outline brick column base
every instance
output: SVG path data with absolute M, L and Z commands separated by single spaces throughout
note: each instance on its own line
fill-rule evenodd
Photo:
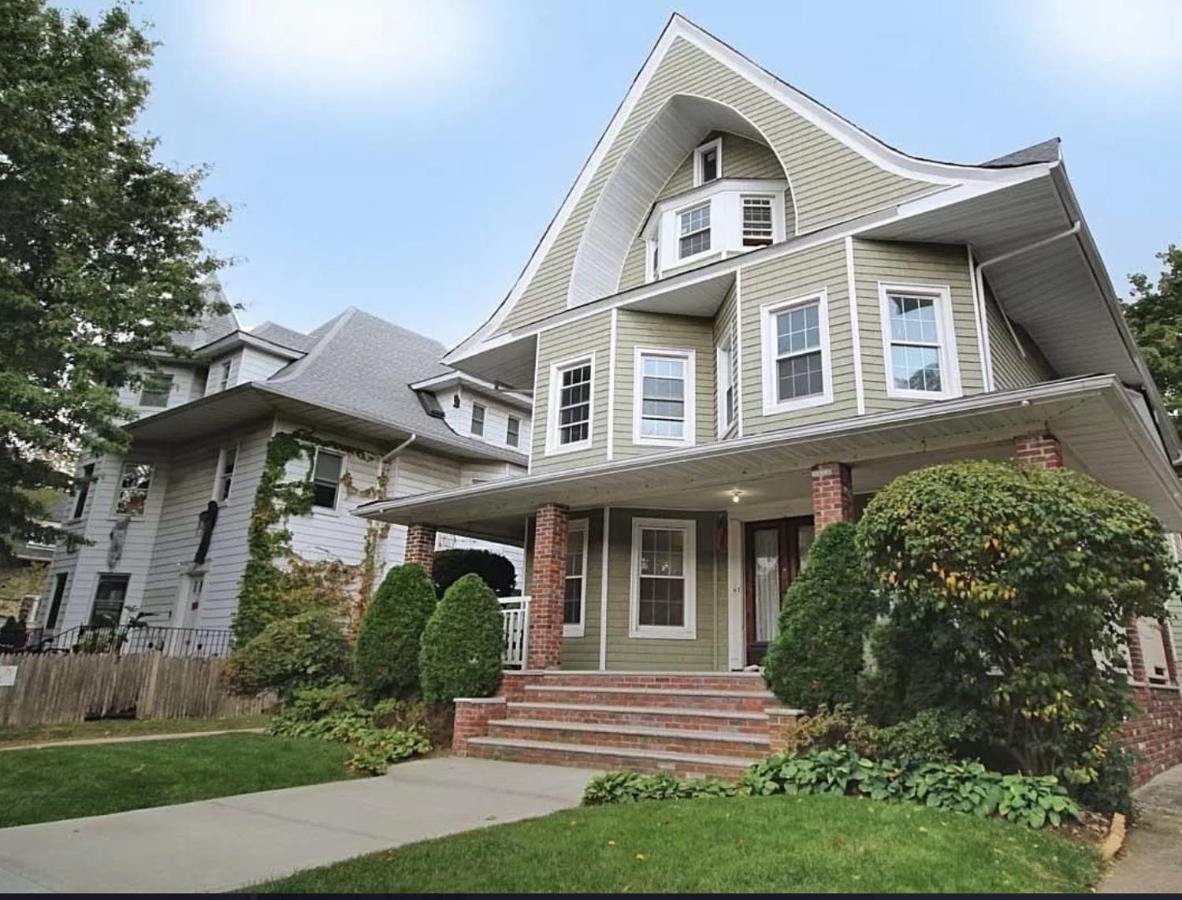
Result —
M 854 521 L 854 504 L 851 469 L 849 465 L 837 462 L 821 464 L 813 467 L 811 471 L 811 483 L 812 505 L 815 531 L 819 534 L 821 530 L 830 524 L 840 521 Z
M 456 698 L 455 703 L 455 715 L 453 728 L 452 747 L 454 753 L 461 756 L 466 755 L 468 741 L 472 738 L 487 736 L 489 731 L 489 721 L 507 718 L 507 699 L 503 696 L 489 698 Z
M 561 663 L 563 635 L 563 609 L 565 593 L 566 565 L 569 520 L 567 507 L 555 504 L 547 504 L 538 508 L 535 522 L 530 600 L 527 669 L 545 669 L 558 668 Z
M 1052 435 L 1044 433 L 1022 436 L 1015 439 L 1015 453 L 1018 464 L 1042 468 L 1064 468 L 1061 446 L 1057 438 Z
M 404 560 L 404 564 L 418 564 L 424 567 L 429 574 L 432 572 L 435 551 L 436 537 L 436 530 L 434 526 L 416 523 L 408 527 Z
M 804 715 L 803 710 L 775 707 L 769 707 L 765 709 L 768 719 L 768 734 L 771 753 L 775 754 L 785 752 L 789 743 L 789 736 L 797 727 Z

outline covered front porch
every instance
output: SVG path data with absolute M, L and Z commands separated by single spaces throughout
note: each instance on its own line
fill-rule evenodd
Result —
M 360 514 L 411 526 L 407 560 L 430 563 L 435 528 L 525 543 L 527 611 L 513 613 L 526 632 L 518 647 L 525 669 L 630 672 L 729 672 L 756 665 L 775 630 L 782 594 L 802 567 L 815 534 L 834 521 L 855 520 L 872 495 L 901 472 L 956 459 L 1016 459 L 1027 464 L 1077 468 L 1148 503 L 1171 531 L 1182 529 L 1182 498 L 1143 399 L 1111 376 L 1091 376 L 888 412 L 544 475 L 532 475 L 438 493 L 368 504 Z

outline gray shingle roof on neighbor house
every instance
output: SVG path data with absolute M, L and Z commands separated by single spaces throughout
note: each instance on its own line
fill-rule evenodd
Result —
M 981 163 L 981 167 L 1004 167 L 1025 165 L 1035 163 L 1045 163 L 1054 162 L 1060 159 L 1060 139 L 1056 137 L 985 162 Z
M 453 371 L 439 362 L 445 350 L 443 344 L 352 307 L 304 337 L 311 343 L 306 355 L 280 370 L 259 386 L 311 404 L 323 404 L 337 410 L 392 426 L 451 447 L 463 455 L 486 459 L 498 459 L 525 466 L 529 460 L 523 454 L 455 433 L 444 421 L 429 414 L 409 384 Z M 251 333 L 278 342 L 276 336 L 259 334 L 257 329 Z
M 205 317 L 194 330 L 183 332 L 175 332 L 171 335 L 174 343 L 192 350 L 213 342 L 239 330 L 240 326 L 234 312 L 231 310 L 222 315 Z M 212 300 L 228 302 L 219 284 L 213 282 L 206 289 L 207 297 Z
M 300 352 L 307 352 L 316 344 L 316 337 L 295 331 L 270 321 L 266 321 L 258 325 L 247 329 L 247 333 L 283 347 Z

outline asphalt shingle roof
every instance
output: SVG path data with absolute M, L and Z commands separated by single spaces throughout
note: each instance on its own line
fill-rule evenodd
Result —
M 1056 137 L 985 162 L 980 165 L 986 167 L 1006 167 L 1040 163 L 1056 162 L 1060 157 L 1060 139 Z

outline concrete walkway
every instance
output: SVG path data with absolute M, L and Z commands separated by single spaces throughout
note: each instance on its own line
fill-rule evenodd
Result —
M 10 745 L 0 746 L 0 752 L 41 749 L 61 747 L 82 746 L 166 740 L 176 740 L 230 734 L 263 733 L 267 730 L 261 726 L 254 728 L 235 728 L 205 731 L 159 734 L 115 736 L 111 737 L 73 739 L 27 743 L 14 743 Z
M 1182 766 L 1177 766 L 1159 775 L 1133 793 L 1137 814 L 1136 826 L 1129 831 L 1125 847 L 1108 876 L 1097 886 L 1098 893 L 1182 893 Z
M 226 891 L 361 854 L 498 823 L 534 817 L 576 805 L 592 772 L 588 770 L 472 759 L 441 757 L 395 765 L 387 776 L 278 790 L 95 817 L 0 829 L 0 892 L 203 892 Z

